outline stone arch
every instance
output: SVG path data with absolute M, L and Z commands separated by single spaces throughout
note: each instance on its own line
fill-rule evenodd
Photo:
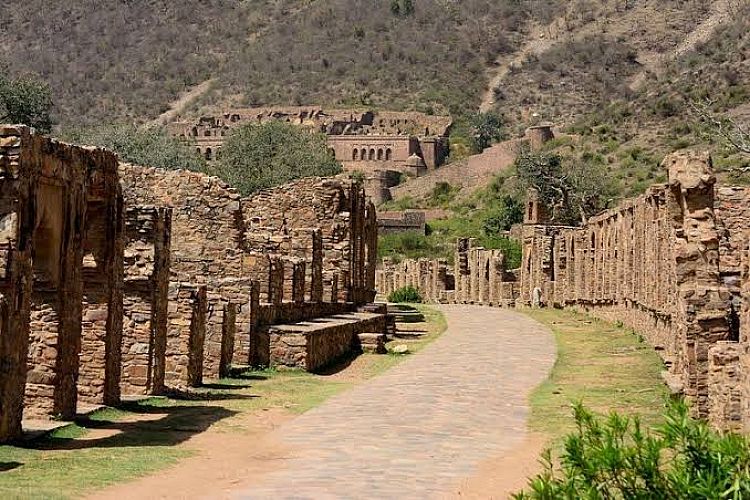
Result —
M 385 153 L 385 160 L 388 161 L 392 160 L 392 152 L 391 148 L 386 148 Z
M 190 134 L 191 135 L 194 137 L 196 137 L 198 136 L 198 132 L 197 127 L 192 127 Z
M 369 151 L 368 160 L 372 160 L 371 161 L 375 159 L 375 149 L 373 148 L 372 147 Z
M 212 149 L 209 147 L 205 149 L 205 159 L 207 160 L 211 160 L 213 155 L 212 154 Z
M 367 159 L 367 150 L 364 148 L 362 148 L 360 152 L 360 159 L 363 161 Z
M 354 148 L 352 154 L 352 160 L 357 162 L 359 154 L 359 150 L 356 148 Z
M 202 155 L 202 151 L 200 147 L 198 147 L 197 146 L 196 151 L 199 155 Z
M 384 150 L 381 148 L 380 147 L 377 151 L 377 159 L 378 161 L 382 161 L 384 156 Z

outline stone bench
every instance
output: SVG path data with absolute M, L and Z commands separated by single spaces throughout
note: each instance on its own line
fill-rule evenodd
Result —
M 270 366 L 282 366 L 300 368 L 313 372 L 360 351 L 358 334 L 363 333 L 386 332 L 386 315 L 363 312 L 352 312 L 309 321 L 271 326 L 268 331 L 270 348 Z

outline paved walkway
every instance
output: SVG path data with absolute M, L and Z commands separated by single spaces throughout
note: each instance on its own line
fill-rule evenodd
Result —
M 529 392 L 546 378 L 555 358 L 554 340 L 549 330 L 525 316 L 512 311 L 474 306 L 443 306 L 449 328 L 441 337 L 422 351 L 384 374 L 333 398 L 281 427 L 278 435 L 294 452 L 292 457 L 279 462 L 278 468 L 250 491 L 237 491 L 235 497 L 242 498 L 338 499 L 343 498 L 412 499 L 433 498 L 450 492 L 462 478 L 472 475 L 481 461 L 511 450 L 522 442 L 526 434 L 527 398 Z

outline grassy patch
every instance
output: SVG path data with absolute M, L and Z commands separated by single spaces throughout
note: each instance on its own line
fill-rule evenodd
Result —
M 616 411 L 631 415 L 639 415 L 646 426 L 661 422 L 667 390 L 660 377 L 663 364 L 653 349 L 628 329 L 572 312 L 552 310 L 526 311 L 533 318 L 549 326 L 554 333 L 558 348 L 558 357 L 549 379 L 539 386 L 531 395 L 532 412 L 530 424 L 533 430 L 548 435 L 555 444 L 559 444 L 562 437 L 575 428 L 571 404 L 580 401 L 593 411 L 605 413 Z
M 241 434 L 246 431 L 233 417 L 273 408 L 280 408 L 298 415 L 320 404 L 328 398 L 386 370 L 403 360 L 405 356 L 364 354 L 353 361 L 351 369 L 339 373 L 334 369 L 327 375 L 317 375 L 298 370 L 280 370 L 270 369 L 240 373 L 236 377 L 207 382 L 204 387 L 159 398 L 152 398 L 96 412 L 46 436 L 17 446 L 0 446 L 0 499 L 38 498 L 53 499 L 74 498 L 118 482 L 123 482 L 158 471 L 194 454 L 197 450 L 179 445 L 197 433 L 212 430 Z M 416 352 L 437 337 L 446 327 L 443 315 L 432 307 L 419 305 L 418 309 L 425 315 L 428 334 L 419 340 L 394 342 L 408 344 L 410 352 Z

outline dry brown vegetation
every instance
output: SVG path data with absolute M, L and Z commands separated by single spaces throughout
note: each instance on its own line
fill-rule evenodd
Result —
M 476 109 L 493 69 L 509 64 L 519 53 L 528 54 L 521 64 L 513 63 L 496 89 L 496 108 L 516 133 L 540 118 L 556 122 L 575 137 L 552 145 L 564 154 L 608 166 L 615 174 L 625 196 L 636 193 L 663 177 L 658 161 L 666 152 L 680 147 L 716 143 L 690 121 L 688 100 L 711 99 L 713 111 L 744 117 L 750 114 L 748 79 L 749 12 L 746 0 L 500 0 L 415 0 L 413 14 L 393 14 L 390 0 L 249 0 L 242 2 L 226 0 L 184 1 L 128 0 L 100 9 L 93 0 L 50 2 L 33 1 L 7 4 L 0 22 L 0 40 L 12 72 L 34 71 L 50 82 L 57 105 L 56 116 L 63 126 L 153 119 L 181 94 L 211 77 L 210 89 L 187 108 L 189 114 L 217 111 L 231 105 L 291 104 L 350 105 L 466 114 Z M 733 12 L 709 39 L 682 51 L 681 46 L 725 3 Z M 720 148 L 715 153 L 719 171 L 741 171 L 746 159 Z M 531 41 L 545 39 L 542 51 L 521 52 Z

